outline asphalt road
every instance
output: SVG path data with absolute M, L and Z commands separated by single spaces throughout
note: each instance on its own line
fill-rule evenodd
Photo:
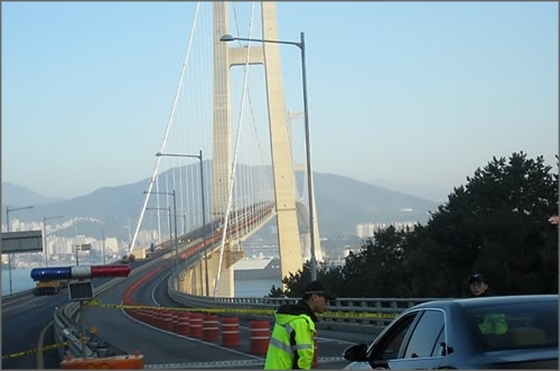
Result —
M 52 324 L 55 308 L 63 305 L 68 302 L 68 294 L 66 288 L 56 295 L 50 296 L 27 296 L 2 304 L 2 369 L 26 369 L 49 368 L 59 368 L 58 354 L 56 349 L 44 351 L 41 355 L 36 351 L 41 336 L 44 340 L 44 345 L 51 345 L 54 341 Z M 10 355 L 17 355 L 15 358 Z
M 95 326 L 98 331 L 97 336 L 120 349 L 132 354 L 137 350 L 143 355 L 145 368 L 159 368 L 176 369 L 195 368 L 262 369 L 264 356 L 251 354 L 249 320 L 240 319 L 240 345 L 234 349 L 222 346 L 218 342 L 209 342 L 180 335 L 159 329 L 133 319 L 120 309 L 91 307 L 84 310 L 84 322 L 87 327 Z M 376 334 L 353 333 L 338 331 L 320 330 L 318 340 L 318 351 L 321 368 L 331 368 L 335 369 L 344 367 L 348 362 L 341 359 L 342 352 L 350 345 L 359 342 L 370 342 Z M 167 296 L 167 281 L 170 273 L 164 271 L 154 277 L 135 291 L 133 297 L 134 301 L 147 305 L 170 307 L 178 306 Z M 131 278 L 123 281 L 99 298 L 103 304 L 120 304 L 122 295 L 126 288 L 138 278 Z M 271 328 L 273 322 L 270 316 Z
M 240 318 L 240 345 L 234 349 L 221 346 L 219 342 L 208 342 L 164 331 L 133 319 L 120 309 L 109 309 L 97 307 L 86 307 L 79 319 L 79 323 L 88 331 L 95 327 L 97 337 L 124 352 L 132 354 L 137 350 L 144 356 L 145 368 L 159 368 L 176 369 L 195 368 L 262 369 L 264 356 L 251 354 L 249 320 Z M 59 369 L 60 363 L 56 349 L 37 352 L 40 339 L 46 347 L 54 343 L 52 322 L 55 309 L 68 303 L 68 292 L 65 288 L 59 294 L 50 296 L 29 296 L 18 299 L 2 302 L 2 369 Z M 348 363 L 340 358 L 345 348 L 352 344 L 362 342 L 368 343 L 375 337 L 375 333 L 335 331 L 320 328 L 318 336 L 318 349 L 320 368 L 331 369 L 340 369 Z M 176 304 L 166 295 L 169 270 L 159 274 L 137 289 L 134 294 L 134 300 L 145 305 L 176 307 Z M 122 295 L 126 288 L 143 275 L 138 274 L 121 281 L 99 297 L 103 304 L 120 304 Z M 147 260 L 130 264 L 133 269 L 151 260 Z M 95 287 L 109 279 L 94 279 Z M 272 327 L 273 320 L 270 316 L 269 320 Z M 17 357 L 10 356 L 18 353 Z

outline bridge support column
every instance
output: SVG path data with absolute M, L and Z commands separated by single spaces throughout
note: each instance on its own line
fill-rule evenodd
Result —
M 222 262 L 222 267 L 218 284 L 218 289 L 217 296 L 226 297 L 233 297 L 235 293 L 234 273 L 233 264 L 242 258 L 244 254 L 243 251 L 233 251 L 229 242 L 225 242 L 224 251 Z M 220 255 L 219 247 L 213 253 L 208 255 L 208 265 L 210 281 L 210 296 L 214 295 Z
M 303 267 L 301 255 L 301 246 L 299 238 L 299 231 L 297 221 L 294 171 L 285 114 L 285 107 L 280 65 L 279 45 L 274 43 L 263 43 L 263 51 L 265 63 L 265 73 L 268 105 L 274 179 L 276 202 L 280 263 L 282 278 L 295 273 Z M 278 40 L 278 34 L 275 2 L 262 2 L 262 29 L 263 39 L 272 40 Z

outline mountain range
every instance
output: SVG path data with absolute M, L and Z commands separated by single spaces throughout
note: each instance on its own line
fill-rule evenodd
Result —
M 439 203 L 338 175 L 322 173 L 314 173 L 315 198 L 321 238 L 339 235 L 356 236 L 356 224 L 416 221 L 425 224 L 429 218 L 430 212 L 436 211 Z M 78 227 L 80 234 L 85 233 L 92 236 L 101 236 L 101 222 L 106 235 L 125 239 L 130 229 L 134 230 L 143 204 L 144 196 L 143 192 L 148 189 L 149 178 L 137 182 L 114 187 L 104 187 L 86 195 L 69 199 L 59 199 L 43 196 L 33 191 L 9 182 L 2 182 L 2 209 L 33 205 L 34 208 L 9 215 L 11 220 L 16 219 L 26 222 L 42 222 L 44 217 L 64 216 L 55 222 L 60 224 L 68 220 L 79 218 Z M 67 228 L 57 231 L 57 235 L 75 236 L 76 227 L 69 224 Z M 300 172 L 296 176 L 296 180 L 300 185 L 304 175 Z

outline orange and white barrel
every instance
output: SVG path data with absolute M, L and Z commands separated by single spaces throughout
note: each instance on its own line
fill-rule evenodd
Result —
M 217 315 L 203 315 L 203 340 L 208 341 L 217 341 L 219 336 L 219 324 Z
M 190 335 L 190 322 L 189 318 L 190 316 L 188 312 L 179 312 L 178 326 L 178 330 L 177 332 L 182 335 Z
M 161 313 L 161 319 L 162 329 L 166 330 L 167 331 L 173 331 L 173 314 L 171 311 L 167 310 L 162 310 Z
M 173 327 L 172 331 L 176 333 L 178 333 L 178 326 L 179 312 L 175 310 L 174 310 L 170 312 L 172 312 L 172 319 Z
M 223 317 L 221 323 L 221 341 L 222 345 L 231 348 L 238 347 L 240 343 L 239 326 L 239 321 L 238 317 Z
M 190 316 L 190 336 L 196 338 L 201 339 L 203 336 L 203 315 L 200 313 L 191 313 Z
M 313 336 L 314 348 L 314 353 L 312 365 L 312 368 L 319 368 L 318 355 L 318 350 L 317 337 L 315 332 Z
M 270 325 L 268 321 L 250 321 L 250 350 L 252 354 L 259 355 L 265 355 L 267 352 L 270 336 Z

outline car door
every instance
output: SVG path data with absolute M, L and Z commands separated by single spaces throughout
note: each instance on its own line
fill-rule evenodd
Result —
M 389 369 L 430 369 L 437 368 L 443 361 L 447 351 L 447 341 L 444 310 L 439 309 L 426 309 L 417 315 L 412 328 L 408 333 L 397 357 L 389 361 L 387 367 Z
M 389 363 L 398 358 L 403 352 L 405 344 L 410 332 L 414 326 L 415 321 L 420 311 L 415 311 L 403 316 L 391 325 L 370 347 L 367 358 L 370 367 L 374 369 L 389 369 Z

